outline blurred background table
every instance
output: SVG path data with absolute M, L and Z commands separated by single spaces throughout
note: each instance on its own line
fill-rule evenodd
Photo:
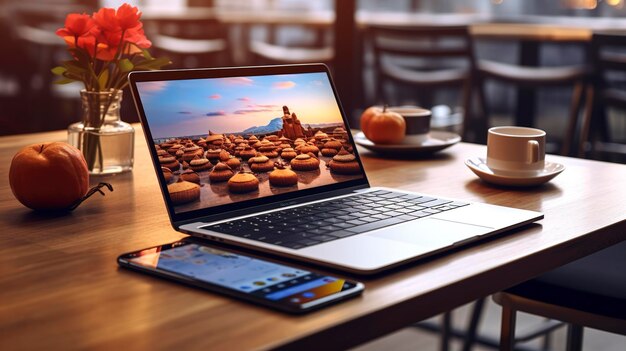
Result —
M 92 178 L 92 183 L 106 181 L 113 184 L 115 191 L 103 197 L 96 195 L 73 212 L 62 216 L 38 214 L 23 207 L 13 197 L 7 181 L 0 183 L 0 287 L 0 349 L 109 349 L 122 347 L 129 349 L 210 349 L 215 350 L 288 348 L 297 349 L 345 349 L 508 287 L 626 239 L 626 213 L 623 201 L 626 167 L 622 165 L 548 155 L 548 160 L 565 164 L 566 171 L 542 187 L 526 189 L 492 187 L 478 180 L 463 164 L 466 158 L 485 155 L 485 146 L 461 143 L 427 159 L 405 160 L 378 157 L 366 151 L 361 154 L 371 184 L 545 212 L 545 220 L 496 238 L 441 256 L 408 265 L 374 277 L 351 277 L 365 281 L 366 289 L 363 296 L 305 316 L 290 316 L 246 303 L 117 268 L 115 258 L 122 253 L 183 238 L 170 226 L 140 127 L 136 126 L 137 132 L 135 168 L 132 172 L 104 178 Z M 10 159 L 22 146 L 39 141 L 66 140 L 65 131 L 0 137 L 0 178 L 7 179 Z

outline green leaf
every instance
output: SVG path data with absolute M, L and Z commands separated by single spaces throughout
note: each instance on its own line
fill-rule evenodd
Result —
M 86 74 L 86 70 L 82 69 L 79 69 L 73 66 L 68 66 L 70 67 L 66 67 L 66 71 L 65 73 L 71 74 L 77 76 L 83 76 Z
M 61 85 L 71 83 L 76 81 L 75 79 L 67 78 L 61 78 L 61 79 L 54 81 L 54 85 L 55 84 Z
M 171 64 L 171 62 L 169 58 L 164 57 L 160 58 L 159 58 L 138 64 L 135 67 L 135 69 L 140 70 L 156 70 L 166 65 Z
M 71 60 L 67 61 L 63 61 L 63 65 L 67 68 L 72 70 L 75 72 L 84 72 L 88 69 L 87 68 L 81 65 L 81 63 L 75 60 Z
M 149 60 L 153 59 L 152 55 L 150 53 L 147 49 L 142 49 L 144 48 L 141 49 L 142 53 L 143 57 L 144 57 Z
M 124 73 L 132 71 L 134 67 L 133 63 L 128 59 L 126 58 L 119 60 L 118 64 L 120 71 Z
M 61 76 L 62 75 L 68 70 L 64 67 L 62 66 L 58 66 L 53 68 L 52 67 L 51 71 L 53 74 Z
M 98 78 L 98 82 L 100 89 L 101 90 L 105 90 L 103 89 L 107 87 L 107 85 L 109 78 L 109 71 L 108 69 L 104 69 L 100 74 Z
M 84 80 L 84 76 L 82 75 L 76 75 L 69 72 L 65 72 L 63 75 L 63 77 L 77 81 L 82 81 Z

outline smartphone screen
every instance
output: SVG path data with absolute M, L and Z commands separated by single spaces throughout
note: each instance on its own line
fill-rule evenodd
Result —
M 163 277 L 178 278 L 215 291 L 224 292 L 292 312 L 300 312 L 360 293 L 363 288 L 362 284 L 343 279 L 256 258 L 191 241 L 185 240 L 123 255 L 118 260 L 121 265 L 133 268 L 142 268 L 154 274 L 163 273 Z

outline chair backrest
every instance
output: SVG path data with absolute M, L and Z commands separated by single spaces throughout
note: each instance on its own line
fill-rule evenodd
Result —
M 462 25 L 454 26 L 396 26 L 368 25 L 367 32 L 374 54 L 375 65 L 379 69 L 385 57 L 414 60 L 415 68 L 422 68 L 428 70 L 446 66 L 448 60 L 471 62 L 472 46 L 467 26 Z
M 230 64 L 227 28 L 215 18 L 210 17 L 193 19 L 172 17 L 146 20 L 146 30 L 155 50 L 155 55 L 168 56 L 172 61 L 172 65 L 167 68 L 189 68 L 218 66 Z
M 267 34 L 265 40 L 257 39 L 252 39 L 249 43 L 248 47 L 249 55 L 254 59 L 253 64 L 261 65 L 268 64 L 287 64 L 314 63 L 318 62 L 327 64 L 331 69 L 334 57 L 334 50 L 332 46 L 332 25 L 284 24 L 272 24 L 267 26 Z M 283 37 L 278 34 L 289 34 Z
M 582 121 L 579 144 L 579 156 L 589 155 L 595 158 L 601 157 L 606 160 L 626 162 L 626 145 L 623 141 L 626 128 L 626 118 L 622 118 L 626 112 L 626 31 L 594 32 L 590 48 L 590 59 L 593 68 L 591 96 L 592 103 L 588 105 Z M 620 118 L 612 119 L 610 125 L 607 108 L 618 108 Z
M 471 75 L 473 68 L 472 43 L 467 25 L 408 25 L 397 26 L 369 24 L 365 30 L 365 34 L 372 53 L 370 65 L 374 74 L 374 88 L 373 103 L 406 103 L 410 101 L 424 107 L 429 108 L 434 104 L 436 91 L 442 88 L 462 89 L 461 99 L 464 111 L 470 108 L 469 98 Z M 396 89 L 398 86 L 408 86 L 413 89 Z M 388 82 L 395 83 L 388 87 Z
M 603 99 L 605 103 L 618 107 L 622 109 L 626 109 L 626 32 L 602 32 L 594 33 L 591 45 L 590 52 L 591 59 L 594 71 L 594 85 L 598 93 Z

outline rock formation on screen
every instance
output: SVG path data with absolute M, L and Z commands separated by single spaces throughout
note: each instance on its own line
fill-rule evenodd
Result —
M 284 114 L 282 118 L 283 123 L 282 130 L 282 135 L 292 140 L 305 137 L 304 129 L 301 124 L 295 113 L 290 113 L 288 106 L 283 106 L 283 112 Z

